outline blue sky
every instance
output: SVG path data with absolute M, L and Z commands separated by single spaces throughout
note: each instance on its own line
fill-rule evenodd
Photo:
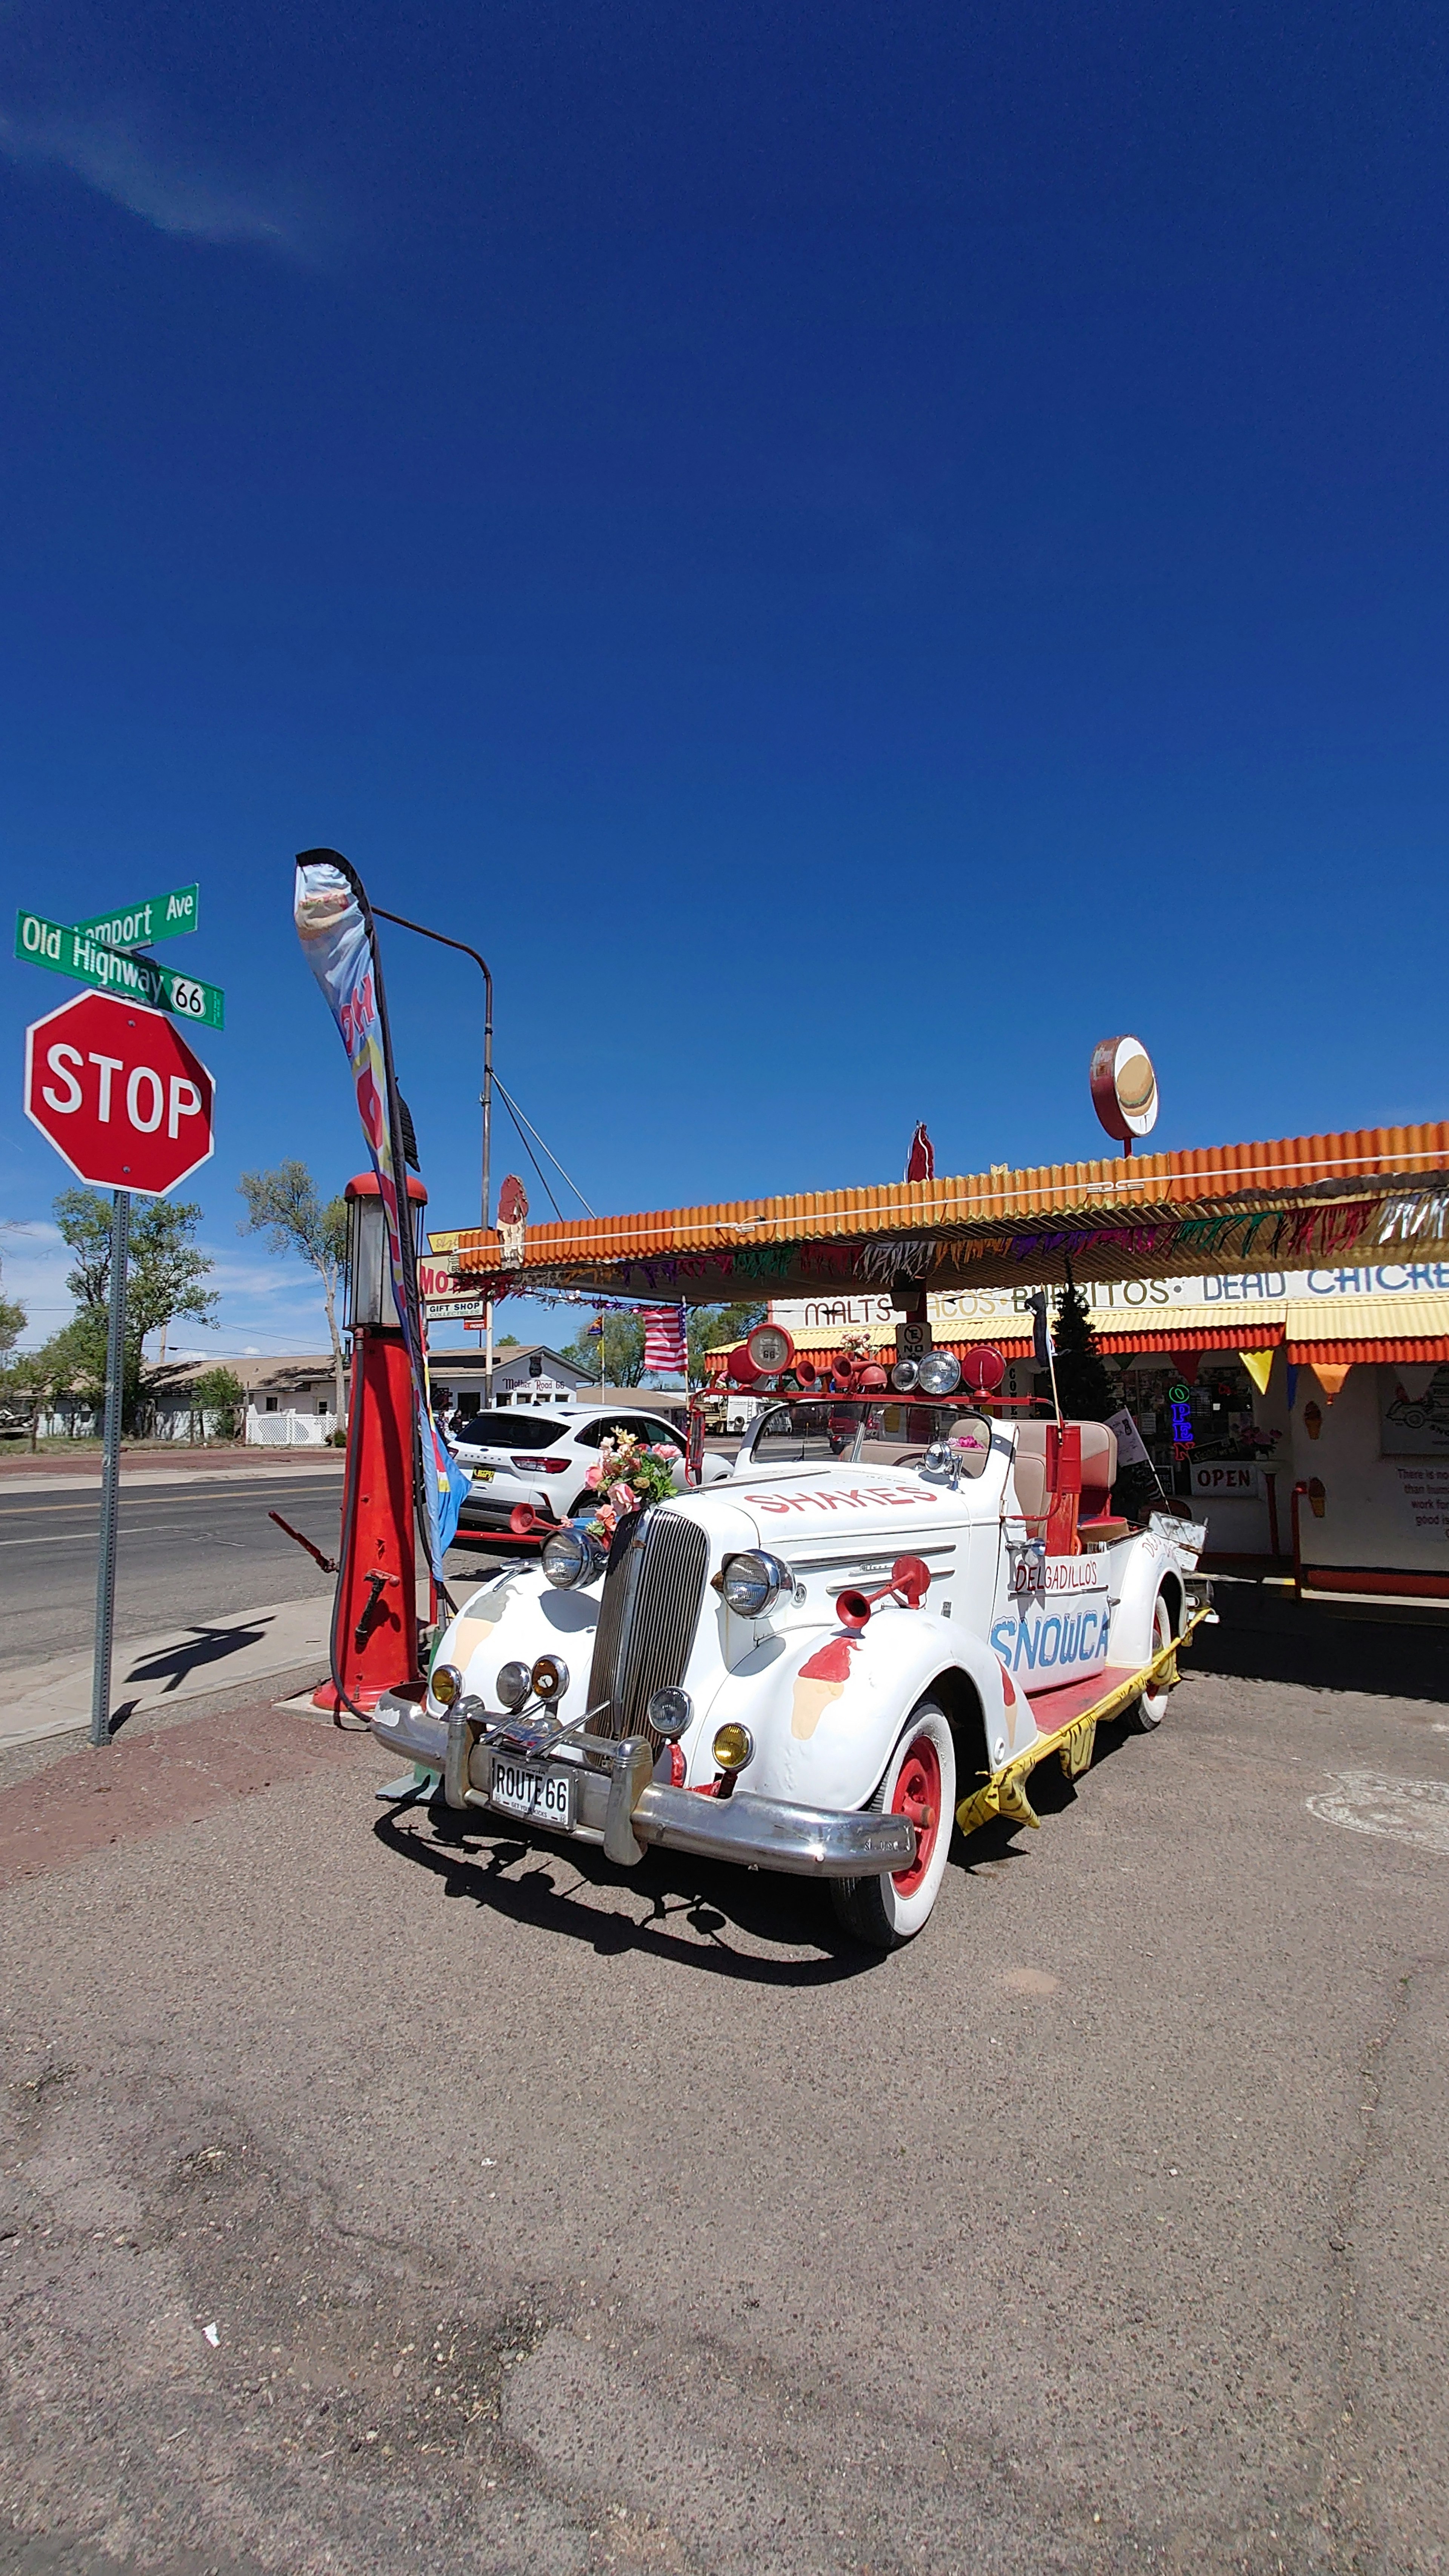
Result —
M 1427 7 L 971 6 L 536 0 L 437 8 L 218 0 L 205 12 L 16 2 L 0 28 L 0 320 L 6 352 L 0 840 L 7 896 L 65 919 L 199 876 L 203 919 L 186 961 L 227 990 L 228 1029 L 202 1047 L 219 1079 L 219 1150 L 197 1184 L 226 1302 L 213 1349 L 315 1347 L 321 1321 L 303 1278 L 235 1235 L 237 1171 L 296 1152 L 331 1185 L 360 1160 L 341 1051 L 290 931 L 291 853 L 324 842 L 348 852 L 376 898 L 482 946 L 496 971 L 501 1073 L 600 1210 L 896 1177 L 919 1115 L 947 1171 L 1094 1151 L 1085 1066 L 1095 1038 L 1130 1028 L 1158 1060 L 1166 1146 L 1446 1114 L 1437 973 L 1446 911 L 1445 71 L 1442 18 Z M 439 1224 L 476 1213 L 478 1017 L 474 977 L 396 935 L 385 952 L 400 1058 Z M 65 1308 L 48 1207 L 68 1175 L 16 1113 L 0 1144 L 4 1274 L 48 1331 Z M 7 961 L 4 1006 L 17 1091 L 21 1031 L 63 988 Z

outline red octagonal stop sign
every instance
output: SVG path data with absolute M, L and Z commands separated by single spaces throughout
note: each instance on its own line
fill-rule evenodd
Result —
M 27 1029 L 24 1109 L 82 1180 L 99 1187 L 159 1197 L 173 1188 L 213 1154 L 214 1079 L 166 1014 L 99 992 L 77 996 Z

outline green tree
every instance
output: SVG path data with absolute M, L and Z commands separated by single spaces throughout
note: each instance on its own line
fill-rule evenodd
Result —
M 687 1317 L 688 1375 L 691 1388 L 700 1388 L 709 1381 L 704 1357 L 711 1348 L 740 1341 L 767 1313 L 766 1304 L 760 1300 L 691 1308 Z
M 219 1300 L 205 1284 L 215 1264 L 193 1241 L 203 1212 L 198 1204 L 154 1199 L 132 1205 L 128 1250 L 122 1404 L 123 1426 L 132 1429 L 148 1388 L 143 1345 L 151 1332 L 165 1333 L 178 1318 L 208 1321 Z M 76 1371 L 103 1386 L 111 1267 L 111 1204 L 107 1196 L 74 1188 L 57 1196 L 53 1208 L 61 1234 L 76 1259 L 66 1283 L 78 1306 L 73 1323 L 54 1338 L 61 1364 L 72 1362 Z
M 248 1206 L 248 1217 L 238 1230 L 266 1234 L 272 1252 L 294 1254 L 316 1271 L 321 1281 L 333 1356 L 337 1423 L 342 1424 L 347 1410 L 344 1356 L 337 1314 L 337 1298 L 346 1273 L 348 1230 L 346 1202 L 340 1195 L 323 1202 L 307 1165 L 291 1157 L 272 1170 L 242 1173 L 238 1186 Z
M 1053 1328 L 1056 1385 L 1063 1414 L 1068 1419 L 1105 1421 L 1119 1409 L 1121 1398 L 1108 1373 L 1102 1357 L 1087 1302 L 1075 1284 L 1068 1261 L 1067 1282 Z
M 28 1321 L 27 1312 L 21 1304 L 0 1294 L 0 1360 L 7 1363 L 15 1344 Z
M 602 1344 L 583 1333 L 566 1346 L 561 1355 L 597 1383 L 602 1372 L 604 1383 L 622 1388 L 640 1385 L 644 1375 L 644 1329 L 641 1317 L 626 1311 L 604 1313 Z
M 217 1435 L 230 1440 L 236 1437 L 244 1411 L 245 1391 L 236 1373 L 224 1365 L 218 1364 L 203 1372 L 192 1385 L 191 1398 L 192 1406 L 204 1415 L 209 1413 L 217 1415 Z

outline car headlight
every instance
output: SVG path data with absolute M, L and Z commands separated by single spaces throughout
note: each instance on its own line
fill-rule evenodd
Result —
M 902 1358 L 892 1366 L 890 1373 L 890 1385 L 899 1392 L 908 1392 L 915 1388 L 920 1372 L 919 1363 L 913 1358 Z
M 537 1698 L 546 1705 L 563 1696 L 567 1691 L 569 1680 L 569 1669 L 562 1659 L 551 1654 L 546 1654 L 535 1660 L 529 1677 L 532 1689 Z
M 529 1697 L 532 1684 L 530 1668 L 522 1662 L 515 1660 L 504 1664 L 499 1670 L 494 1683 L 497 1696 L 504 1710 L 514 1714 Z
M 541 1557 L 542 1569 L 547 1580 L 557 1588 L 576 1588 L 590 1581 L 602 1568 L 604 1555 L 596 1540 L 585 1530 L 566 1525 L 545 1542 Z
M 934 1350 L 923 1357 L 919 1365 L 918 1381 L 921 1391 L 932 1396 L 946 1396 L 954 1393 L 960 1384 L 962 1372 L 960 1360 L 950 1351 Z
M 654 1691 L 647 1705 L 647 1722 L 663 1740 L 671 1743 L 677 1741 L 687 1729 L 692 1716 L 692 1700 L 690 1694 L 682 1688 L 670 1686 Z
M 463 1690 L 463 1675 L 456 1666 L 442 1662 L 434 1667 L 429 1680 L 429 1688 L 435 1701 L 443 1708 L 451 1708 Z
M 744 1551 L 729 1557 L 722 1568 L 722 1591 L 729 1608 L 738 1615 L 753 1618 L 766 1614 L 782 1594 L 794 1588 L 794 1574 L 780 1558 L 762 1551 Z
M 741 1723 L 731 1722 L 720 1727 L 713 1738 L 712 1757 L 718 1768 L 729 1773 L 736 1773 L 748 1764 L 754 1753 L 754 1741 L 749 1729 Z

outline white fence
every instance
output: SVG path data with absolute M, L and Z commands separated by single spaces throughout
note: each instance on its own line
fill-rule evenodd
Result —
M 248 1407 L 245 1437 L 248 1445 L 287 1447 L 326 1445 L 335 1420 L 332 1414 L 321 1415 L 289 1409 L 270 1413 Z

